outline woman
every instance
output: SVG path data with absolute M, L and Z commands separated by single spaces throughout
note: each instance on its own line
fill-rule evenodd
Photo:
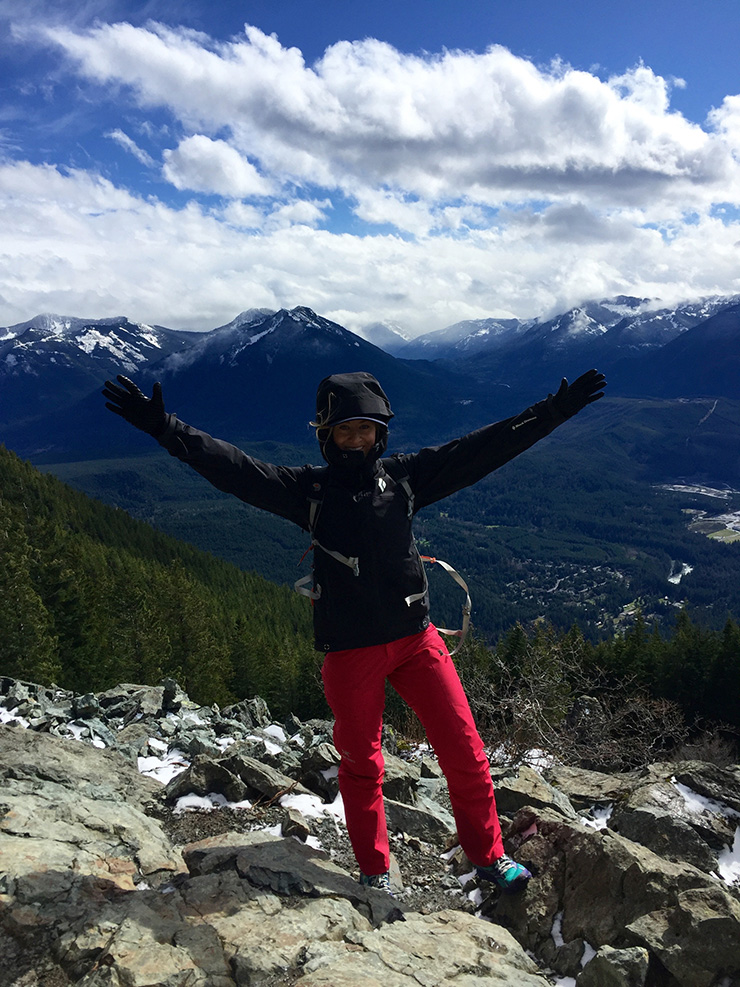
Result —
M 443 445 L 384 459 L 392 411 L 386 394 L 371 373 L 332 374 L 318 385 L 314 426 L 326 467 L 279 467 L 253 459 L 236 447 L 189 426 L 165 411 L 160 384 L 155 384 L 149 400 L 128 377 L 106 382 L 107 408 L 153 436 L 169 451 L 219 488 L 253 505 L 284 517 L 311 532 L 314 557 L 312 589 L 315 647 L 325 653 L 322 675 L 326 696 L 335 717 L 334 741 L 341 758 L 339 780 L 349 835 L 360 869 L 360 883 L 390 891 L 388 838 L 382 792 L 381 732 L 386 679 L 419 716 L 446 777 L 460 843 L 481 878 L 508 892 L 523 890 L 532 874 L 505 854 L 488 763 L 463 690 L 444 642 L 430 620 L 426 575 L 410 529 L 415 511 L 479 480 L 538 441 L 585 406 L 602 397 L 606 380 L 592 369 L 570 385 L 564 378 L 558 391 L 516 416 L 487 426 Z

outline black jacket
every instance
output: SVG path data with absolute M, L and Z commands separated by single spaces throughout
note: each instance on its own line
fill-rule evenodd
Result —
M 487 426 L 446 444 L 394 456 L 401 468 L 385 465 L 380 444 L 366 459 L 349 452 L 333 458 L 330 466 L 281 467 L 256 460 L 231 444 L 212 437 L 170 416 L 168 427 L 158 440 L 170 453 L 195 469 L 217 488 L 289 520 L 308 531 L 311 498 L 321 501 L 313 535 L 322 547 L 359 560 L 359 574 L 317 547 L 314 552 L 314 585 L 321 593 L 314 606 L 315 647 L 321 651 L 334 651 L 386 643 L 421 631 L 430 624 L 425 572 L 412 535 L 408 496 L 394 478 L 405 473 L 414 495 L 413 513 L 479 480 L 545 437 L 564 420 L 543 400 L 517 416 Z M 424 597 L 408 606 L 405 598 L 423 591 Z

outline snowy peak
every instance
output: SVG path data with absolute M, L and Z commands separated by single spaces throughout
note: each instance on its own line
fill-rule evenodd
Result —
M 409 335 L 397 322 L 372 322 L 354 331 L 357 336 L 379 347 L 389 353 L 396 354 L 410 341 Z
M 187 347 L 197 335 L 139 323 L 132 323 L 124 316 L 108 319 L 92 320 L 45 315 L 9 328 L 5 337 L 0 343 L 0 366 L 7 373 L 38 373 L 45 363 L 75 366 L 78 371 L 90 370 L 101 365 L 119 367 L 122 372 L 132 372 L 173 351 Z
M 398 355 L 408 359 L 425 359 L 452 358 L 475 354 L 495 347 L 498 341 L 512 337 L 532 324 L 531 321 L 502 318 L 483 318 L 485 319 L 464 320 L 443 329 L 420 335 L 399 350 Z

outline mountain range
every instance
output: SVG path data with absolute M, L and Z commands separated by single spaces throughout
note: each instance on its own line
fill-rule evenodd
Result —
M 123 372 L 148 390 L 154 380 L 162 380 L 167 408 L 200 427 L 239 442 L 274 440 L 301 444 L 310 440 L 316 383 L 329 373 L 363 369 L 374 373 L 382 382 L 395 409 L 394 438 L 396 448 L 445 438 L 515 412 L 556 389 L 563 374 L 570 379 L 594 365 L 607 374 L 610 398 L 740 400 L 740 296 L 708 299 L 668 308 L 640 299 L 623 296 L 612 300 L 589 303 L 547 320 L 472 320 L 406 342 L 391 325 L 377 329 L 392 353 L 304 307 L 285 310 L 250 309 L 209 332 L 196 333 L 131 322 L 124 317 L 90 320 L 45 315 L 0 330 L 0 427 L 6 446 L 37 462 L 122 455 L 137 447 L 130 430 L 104 410 L 100 392 L 104 380 Z

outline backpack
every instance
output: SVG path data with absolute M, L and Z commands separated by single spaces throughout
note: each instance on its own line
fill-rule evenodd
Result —
M 465 591 L 466 599 L 462 607 L 462 627 L 458 630 L 437 628 L 440 634 L 458 637 L 458 644 L 449 655 L 454 656 L 460 649 L 468 633 L 472 606 L 467 584 L 457 571 L 445 561 L 430 556 L 420 555 L 422 561 L 440 565 L 457 583 Z M 359 558 L 349 557 L 321 545 L 314 534 L 323 501 L 323 493 L 319 496 L 307 496 L 309 507 L 309 518 L 308 525 L 311 542 L 301 559 L 299 565 L 311 550 L 318 548 L 336 560 L 352 569 L 355 575 L 359 575 Z M 383 459 L 383 466 L 386 472 L 404 492 L 407 501 L 408 517 L 413 518 L 414 494 L 410 484 L 408 475 L 396 458 Z M 295 591 L 309 598 L 314 603 L 321 595 L 320 587 L 316 591 L 309 586 L 313 579 L 312 573 L 297 580 L 294 585 Z M 423 592 L 406 597 L 405 601 L 409 606 L 426 596 L 426 588 Z

